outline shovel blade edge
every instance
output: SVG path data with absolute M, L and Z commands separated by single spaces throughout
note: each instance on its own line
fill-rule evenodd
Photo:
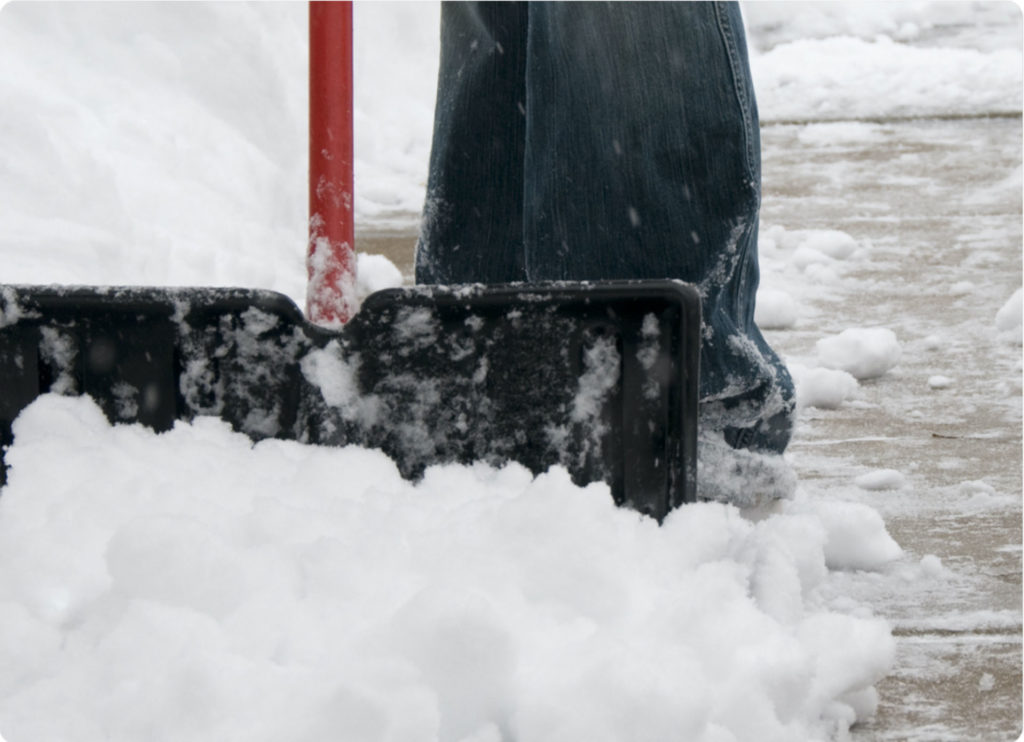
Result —
M 496 465 L 515 460 L 537 474 L 557 464 L 565 467 L 577 484 L 606 481 L 616 501 L 661 520 L 672 508 L 695 499 L 699 298 L 694 288 L 674 280 L 400 288 L 373 293 L 345 328 L 331 331 L 308 323 L 290 299 L 274 292 L 244 289 L 0 286 L 0 447 L 11 445 L 13 419 L 38 396 L 49 392 L 92 395 L 112 422 L 143 423 L 159 431 L 201 415 L 216 415 L 256 440 L 273 437 L 326 445 L 357 444 L 381 449 L 395 460 L 404 476 L 416 478 L 431 464 L 482 461 Z

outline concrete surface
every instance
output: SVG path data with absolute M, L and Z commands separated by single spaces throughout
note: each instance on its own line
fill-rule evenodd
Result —
M 903 491 L 856 495 L 882 512 L 890 532 L 913 559 L 935 554 L 949 574 L 926 589 L 898 581 L 851 576 L 849 588 L 894 623 L 899 649 L 895 672 L 878 686 L 881 702 L 877 719 L 856 729 L 856 740 L 1016 740 L 1021 732 L 1021 348 L 993 339 L 994 314 L 1021 283 L 1021 120 L 1012 118 L 863 124 L 864 140 L 830 144 L 827 125 L 766 127 L 763 132 L 765 192 L 762 222 L 788 228 L 838 228 L 871 247 L 869 259 L 857 263 L 811 323 L 768 335 L 786 357 L 808 356 L 817 338 L 853 326 L 885 326 L 896 331 L 904 351 L 899 367 L 882 379 L 861 384 L 867 405 L 804 415 L 791 455 L 804 483 L 820 493 L 839 488 L 859 469 L 892 468 L 906 474 L 909 484 Z M 999 501 L 972 501 L 977 481 L 994 489 Z M 926 381 L 936 373 L 955 379 L 950 389 L 931 389 Z

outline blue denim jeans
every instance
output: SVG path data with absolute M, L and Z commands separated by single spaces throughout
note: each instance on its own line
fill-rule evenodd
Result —
M 556 280 L 675 278 L 695 284 L 701 293 L 704 320 L 700 375 L 700 426 L 704 442 L 716 436 L 730 448 L 777 455 L 785 449 L 792 431 L 794 384 L 780 359 L 770 349 L 752 319 L 758 280 L 757 236 L 761 181 L 759 124 L 739 7 L 732 3 L 688 2 L 587 2 L 481 3 L 443 3 L 441 59 L 427 197 L 416 257 L 416 280 L 420 283 L 502 282 Z

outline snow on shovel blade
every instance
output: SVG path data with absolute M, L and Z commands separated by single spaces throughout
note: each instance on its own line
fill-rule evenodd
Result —
M 269 291 L 234 289 L 90 288 L 0 286 L 0 446 L 11 444 L 13 418 L 40 393 L 91 394 L 112 422 L 140 422 L 158 430 L 168 430 L 176 420 L 214 414 L 255 439 L 274 437 L 328 445 L 355 444 L 382 449 L 395 460 L 404 476 L 416 478 L 432 463 L 485 461 L 495 465 L 514 460 L 537 472 L 563 464 L 578 484 L 607 481 L 616 501 L 660 519 L 671 509 L 695 498 L 699 300 L 693 287 L 673 281 L 645 281 L 402 288 L 374 293 L 344 328 L 332 331 L 308 323 L 290 298 Z

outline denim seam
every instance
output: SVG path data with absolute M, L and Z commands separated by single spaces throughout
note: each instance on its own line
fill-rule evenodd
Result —
M 531 246 L 528 240 L 527 227 L 527 213 L 528 197 L 527 190 L 529 179 L 527 175 L 527 158 L 531 156 L 530 151 L 532 138 L 531 99 L 532 95 L 531 74 L 532 47 L 534 43 L 530 4 L 526 4 L 526 40 L 523 69 L 524 89 L 523 97 L 524 115 L 525 120 L 523 129 L 524 143 L 522 161 L 520 165 L 523 171 L 521 180 L 522 188 L 522 216 L 520 230 L 522 247 L 523 273 L 526 282 L 533 282 L 531 258 Z
M 726 14 L 725 3 L 715 2 L 714 6 L 717 23 L 729 61 L 734 91 L 743 119 L 743 130 L 746 155 L 745 168 L 750 185 L 758 202 L 760 201 L 760 183 L 755 173 L 753 138 L 755 134 L 750 102 L 745 83 L 746 75 L 742 74 L 740 55 L 731 20 Z M 742 266 L 738 277 L 739 285 L 736 293 L 734 311 L 738 320 L 745 317 L 749 306 L 743 301 L 745 285 L 750 281 L 750 263 L 741 257 Z M 740 239 L 740 244 L 746 246 L 747 240 Z
M 742 82 L 744 78 L 740 73 L 740 60 L 736 41 L 730 21 L 724 14 L 724 4 L 717 1 L 714 5 L 717 23 L 724 43 L 729 61 L 733 82 L 734 91 L 743 116 L 746 157 L 746 170 L 752 186 L 759 192 L 759 185 L 756 181 L 753 165 L 754 155 L 752 138 L 753 134 L 753 124 L 747 92 Z

